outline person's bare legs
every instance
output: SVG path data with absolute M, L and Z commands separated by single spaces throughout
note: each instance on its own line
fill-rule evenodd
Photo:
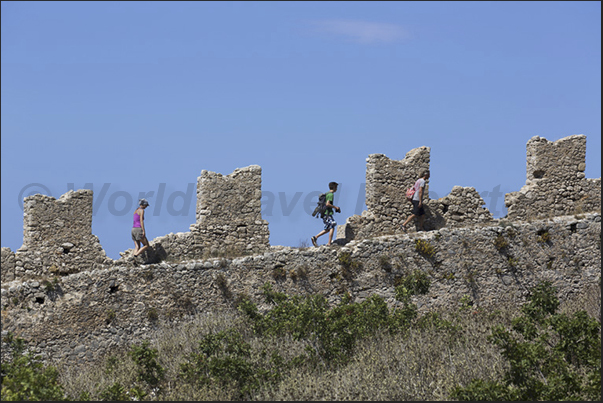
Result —
M 328 233 L 329 234 L 327 246 L 329 246 L 331 245 L 334 232 L 334 228 L 329 229 L 331 230 L 323 230 L 312 238 L 311 239 L 313 240 L 313 244 L 319 237 Z
M 133 241 L 135 242 L 135 246 L 133 254 L 133 256 L 136 256 L 138 251 L 139 251 L 140 247 L 140 241 Z
M 425 218 L 425 214 L 418 216 L 419 231 L 425 231 L 424 226 L 423 226 Z
M 326 230 L 322 230 L 321 232 L 316 235 L 312 237 L 311 236 L 311 240 L 314 246 L 318 246 L 316 242 L 319 237 L 327 233 L 327 231 Z
M 413 214 L 411 214 L 405 221 L 402 225 L 403 230 L 406 231 L 407 229 L 407 227 L 408 223 L 416 216 Z
M 135 252 L 134 256 L 137 256 L 143 253 L 149 246 L 148 239 L 147 241 L 146 237 L 142 237 L 140 242 L 144 245 L 144 246 L 137 250 L 139 251 Z
M 323 235 L 327 233 L 327 231 L 325 230 L 323 230 L 314 237 L 317 238 L 318 238 Z
M 331 245 L 334 232 L 334 228 L 332 228 L 329 230 L 329 234 L 327 246 L 330 246 Z

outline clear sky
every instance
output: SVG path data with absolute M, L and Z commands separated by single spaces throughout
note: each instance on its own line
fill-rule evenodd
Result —
M 518 191 L 526 182 L 526 142 L 534 135 L 553 141 L 574 134 L 587 135 L 586 178 L 601 177 L 601 5 L 600 1 L 476 2 L 358 2 L 143 2 L 50 2 L 1 2 L 1 246 L 17 250 L 23 242 L 22 198 L 38 192 L 58 198 L 70 189 L 93 188 L 94 210 L 92 229 L 111 259 L 134 245 L 129 234 L 138 197 L 145 193 L 150 203 L 145 219 L 149 240 L 173 232 L 186 232 L 195 221 L 196 181 L 203 169 L 228 175 L 238 168 L 256 164 L 262 166 L 263 216 L 269 223 L 271 245 L 304 246 L 323 224 L 306 213 L 314 208 L 316 191 L 326 191 L 329 181 L 342 183 L 334 201 L 343 211 L 335 216 L 339 224 L 363 210 L 366 157 L 377 152 L 399 161 L 414 147 L 431 146 L 430 198 L 445 197 L 455 185 L 475 187 L 495 217 L 505 216 L 504 193 Z

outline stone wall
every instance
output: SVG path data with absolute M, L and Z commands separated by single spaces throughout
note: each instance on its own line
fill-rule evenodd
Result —
M 360 214 L 349 217 L 344 225 L 339 226 L 337 230 L 337 238 L 340 243 L 348 242 L 353 239 L 361 239 L 384 235 L 403 233 L 401 225 L 412 212 L 412 205 L 405 197 L 406 189 L 412 186 L 424 170 L 429 170 L 430 158 L 430 147 L 419 147 L 408 152 L 402 161 L 392 160 L 382 154 L 372 154 L 367 158 L 366 181 L 366 201 L 367 209 Z M 429 180 L 425 186 L 423 202 L 426 213 L 424 227 L 427 231 L 448 227 L 457 227 L 480 223 L 492 222 L 492 215 L 484 206 L 485 202 L 474 188 L 455 186 L 449 195 L 437 200 L 429 199 Z
M 508 209 L 508 218 L 512 220 L 524 220 L 570 214 L 579 214 L 589 211 L 601 211 L 601 179 L 585 179 L 586 135 L 573 135 L 551 142 L 544 138 L 536 136 L 531 138 L 527 143 L 526 184 L 518 191 L 505 194 L 505 204 Z
M 39 194 L 27 197 L 24 201 L 24 220 L 23 245 L 14 254 L 14 277 L 27 277 L 51 274 L 66 274 L 99 268 L 111 262 L 105 253 L 97 237 L 91 232 L 93 194 L 91 190 L 80 190 L 66 192 L 58 200 L 52 197 Z M 2 262 L 2 282 L 5 277 L 4 256 Z
M 232 307 L 238 295 L 247 295 L 260 304 L 262 284 L 272 282 L 276 290 L 293 294 L 323 294 L 334 304 L 348 291 L 358 302 L 374 293 L 382 296 L 395 307 L 394 284 L 397 278 L 418 269 L 429 274 L 432 286 L 428 295 L 414 298 L 421 311 L 454 308 L 462 296 L 469 295 L 478 307 L 504 302 L 521 303 L 530 287 L 542 280 L 552 281 L 564 299 L 600 281 L 601 264 L 600 179 L 584 179 L 585 136 L 571 136 L 553 143 L 535 136 L 528 143 L 528 179 L 520 191 L 505 195 L 509 213 L 504 225 L 493 219 L 475 188 L 455 186 L 448 196 L 435 200 L 424 197 L 427 213 L 426 227 L 433 231 L 402 234 L 399 227 L 412 207 L 404 198 L 405 189 L 412 185 L 422 170 L 429 169 L 429 147 L 412 149 L 402 161 L 394 161 L 381 154 L 371 154 L 367 160 L 367 212 L 351 217 L 338 230 L 339 246 L 312 248 L 269 247 L 268 223 L 261 218 L 261 169 L 258 165 L 239 169 L 227 176 L 203 170 L 198 180 L 196 222 L 190 226 L 190 232 L 164 235 L 151 241 L 152 249 L 144 262 L 108 259 L 92 230 L 92 190 L 69 191 L 58 200 L 38 194 L 24 199 L 24 245 L 15 252 L 2 247 L 2 333 L 9 331 L 24 339 L 50 359 L 81 363 L 94 360 L 116 347 L 130 344 L 147 336 L 149 328 L 186 320 L 196 313 Z M 422 256 L 415 247 L 419 238 L 434 248 L 433 256 Z M 341 266 L 339 256 L 346 252 L 359 266 L 355 270 Z M 253 256 L 206 259 L 225 251 Z
M 379 232 L 385 233 L 393 230 L 401 224 L 400 213 L 410 211 L 411 205 L 405 198 L 406 189 L 413 185 L 423 171 L 429 170 L 430 156 L 430 147 L 421 147 L 409 151 L 403 160 L 398 161 L 390 159 L 382 154 L 372 154 L 367 158 L 366 181 L 366 205 L 369 212 L 380 225 Z M 429 186 L 427 182 L 423 194 L 428 195 Z
M 13 281 L 15 278 L 15 254 L 10 248 L 6 247 L 1 247 L 1 282 L 4 283 L 9 281 Z
M 160 262 L 165 260 L 174 261 L 185 259 L 193 259 L 202 257 L 204 253 L 202 245 L 197 244 L 193 232 L 179 232 L 169 234 L 155 238 L 149 242 L 150 248 L 145 251 L 136 261 L 144 263 Z M 133 259 L 132 254 L 134 249 L 129 249 L 120 253 L 121 257 L 115 264 L 128 264 Z
M 263 251 L 269 247 L 269 237 L 268 222 L 262 219 L 261 212 L 261 167 L 253 165 L 248 167 L 237 169 L 230 175 L 224 176 L 218 173 L 203 170 L 198 180 L 197 195 L 196 225 L 191 226 L 191 231 L 194 235 L 196 244 L 211 254 L 224 250 L 250 253 Z
M 150 243 L 150 247 L 144 254 L 143 262 L 175 261 L 185 259 L 198 259 L 203 257 L 227 254 L 241 254 L 260 253 L 269 248 L 269 235 L 268 222 L 261 218 L 261 167 L 253 165 L 243 168 L 239 168 L 227 176 L 214 172 L 203 170 L 197 181 L 196 223 L 190 225 L 190 232 L 173 233 L 153 239 Z M 131 257 L 132 248 L 120 253 L 123 258 Z
M 492 215 L 488 209 L 484 207 L 485 202 L 474 187 L 468 187 L 454 186 L 450 193 L 446 196 L 437 200 L 431 199 L 427 201 L 426 213 L 429 214 L 426 220 L 426 228 L 455 228 L 467 226 L 469 224 L 485 224 L 492 223 L 494 219 Z
M 152 329 L 187 322 L 196 314 L 232 308 L 239 296 L 246 295 L 266 310 L 261 287 L 268 281 L 276 291 L 297 295 L 324 294 L 331 305 L 336 303 L 348 292 L 357 303 L 373 294 L 381 295 L 391 308 L 399 304 L 394 298 L 396 279 L 419 269 L 428 275 L 431 285 L 427 294 L 413 298 L 421 313 L 439 309 L 458 309 L 460 299 L 466 294 L 476 307 L 486 308 L 501 303 L 519 304 L 524 301 L 530 288 L 543 280 L 552 281 L 562 300 L 578 295 L 587 287 L 599 284 L 601 271 L 601 214 L 588 214 L 580 218 L 569 216 L 532 222 L 467 228 L 444 228 L 439 230 L 351 241 L 344 246 L 309 248 L 273 247 L 262 254 L 237 258 L 221 258 L 132 266 L 109 266 L 60 277 L 2 283 L 2 329 L 24 339 L 48 360 L 77 364 L 93 362 L 106 354 L 149 337 Z M 424 256 L 415 248 L 418 239 L 433 247 L 433 256 Z M 338 257 L 348 254 L 355 267 L 343 267 Z

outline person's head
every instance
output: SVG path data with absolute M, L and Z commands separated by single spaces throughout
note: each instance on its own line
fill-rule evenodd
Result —
M 334 182 L 330 182 L 329 185 L 329 189 L 334 192 L 337 190 L 338 184 L 339 183 Z
M 139 200 L 139 207 L 144 208 L 145 208 L 150 205 L 149 204 L 147 200 L 143 198 Z
M 425 179 L 428 179 L 430 177 L 430 173 L 429 170 L 426 170 L 422 172 L 421 177 Z

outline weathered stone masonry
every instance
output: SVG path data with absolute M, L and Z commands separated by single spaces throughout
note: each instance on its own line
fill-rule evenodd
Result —
M 274 247 L 261 254 L 237 258 L 217 258 L 169 263 L 165 262 L 134 267 L 126 265 L 80 272 L 59 278 L 57 284 L 39 279 L 2 283 L 2 329 L 25 339 L 49 359 L 76 364 L 91 362 L 116 349 L 144 339 L 159 325 L 185 322 L 195 314 L 233 307 L 238 295 L 247 295 L 263 309 L 262 284 L 270 282 L 276 291 L 299 295 L 320 293 L 326 296 L 330 303 L 337 303 L 346 292 L 359 302 L 373 294 L 381 295 L 390 306 L 396 306 L 395 283 L 397 278 L 418 269 L 428 273 L 431 284 L 428 294 L 413 298 L 421 312 L 437 309 L 457 309 L 462 296 L 468 295 L 476 307 L 486 307 L 505 302 L 517 304 L 525 300 L 528 289 L 542 280 L 552 281 L 562 299 L 580 294 L 586 286 L 599 284 L 601 256 L 600 243 L 601 215 L 595 212 L 578 218 L 567 216 L 503 227 L 499 225 L 474 228 L 455 228 L 351 241 L 343 247 L 294 248 L 290 247 Z M 423 257 L 414 247 L 419 238 L 435 248 L 435 256 Z M 338 260 L 344 252 L 360 267 L 346 271 Z M 509 244 L 500 250 L 495 242 L 500 235 Z
M 71 273 L 105 267 L 113 261 L 107 257 L 97 237 L 92 234 L 92 206 L 93 194 L 91 190 L 69 191 L 57 200 L 53 197 L 37 194 L 26 198 L 23 205 L 24 213 L 24 221 L 23 244 L 12 257 L 7 248 L 2 248 L 2 282 L 13 280 L 20 277 L 56 274 L 64 275 Z
M 515 220 L 535 219 L 568 214 L 578 214 L 588 211 L 601 211 L 601 178 L 595 179 L 585 179 L 586 135 L 574 135 L 552 142 L 537 136 L 530 139 L 527 144 L 527 171 L 526 184 L 517 192 L 505 194 L 505 204 L 508 208 L 508 219 Z
M 268 245 L 268 223 L 261 218 L 261 169 L 258 165 L 239 169 L 226 176 L 203 170 L 198 180 L 197 219 L 186 233 L 169 234 L 151 241 L 152 248 L 145 265 L 127 258 L 109 260 L 91 231 L 92 191 L 84 190 L 66 193 L 58 200 L 40 194 L 26 198 L 24 208 L 24 244 L 15 252 L 2 247 L 2 329 L 25 339 L 48 359 L 77 363 L 91 362 L 118 347 L 142 340 L 157 324 L 184 321 L 196 313 L 231 307 L 237 296 L 244 294 L 261 304 L 261 286 L 268 281 L 279 291 L 295 294 L 322 293 L 334 304 L 347 292 L 358 301 L 376 293 L 394 306 L 394 280 L 417 269 L 428 272 L 432 285 L 427 295 L 414 298 L 421 311 L 454 308 L 462 296 L 469 295 L 477 306 L 487 306 L 501 302 L 521 303 L 530 287 L 541 280 L 551 280 L 565 299 L 600 281 L 601 253 L 600 179 L 584 179 L 585 136 L 571 136 L 552 143 L 537 137 L 528 142 L 527 184 L 519 191 L 505 195 L 509 213 L 504 221 L 493 219 L 475 188 L 455 186 L 447 197 L 426 201 L 429 232 L 401 234 L 398 227 L 410 211 L 410 204 L 404 200 L 404 190 L 412 185 L 422 170 L 429 169 L 429 147 L 411 150 L 403 161 L 394 161 L 379 153 L 367 158 L 367 211 L 352 217 L 338 229 L 338 246 L 303 249 Z M 436 253 L 430 257 L 422 256 L 414 247 L 418 238 L 430 244 Z M 360 266 L 352 271 L 343 269 L 339 257 L 345 252 Z M 240 258 L 210 258 L 225 250 L 251 254 Z M 500 236 L 507 244 L 500 248 Z
M 148 255 L 148 261 L 193 259 L 226 252 L 231 253 L 260 253 L 269 248 L 269 235 L 268 222 L 261 217 L 261 167 L 254 165 L 237 169 L 227 177 L 217 173 L 203 170 L 197 182 L 196 222 L 190 226 L 190 232 L 171 234 L 156 238 L 150 242 L 152 247 Z M 130 255 L 131 249 L 120 254 L 125 257 Z
M 345 242 L 355 239 L 360 239 L 383 235 L 402 234 L 401 224 L 411 214 L 412 206 L 405 198 L 405 191 L 414 184 L 423 171 L 429 170 L 430 156 L 430 147 L 419 147 L 408 152 L 403 160 L 399 161 L 389 159 L 384 154 L 371 154 L 367 159 L 366 182 L 366 202 L 367 208 L 360 216 L 356 215 L 349 217 L 344 225 L 338 227 L 337 238 Z M 448 196 L 435 200 L 429 198 L 429 186 L 427 182 L 424 192 L 424 207 L 426 211 L 425 229 L 432 230 L 447 227 L 451 228 L 472 224 L 492 222 L 493 218 L 490 212 L 484 207 L 485 203 L 475 188 L 455 186 Z
M 269 237 L 268 222 L 261 218 L 261 167 L 254 165 L 246 168 L 238 169 L 228 176 L 203 170 L 198 180 L 197 219 L 197 224 L 190 229 L 195 235 L 197 244 L 214 254 L 223 249 L 244 252 L 260 252 L 266 250 L 269 246 Z

